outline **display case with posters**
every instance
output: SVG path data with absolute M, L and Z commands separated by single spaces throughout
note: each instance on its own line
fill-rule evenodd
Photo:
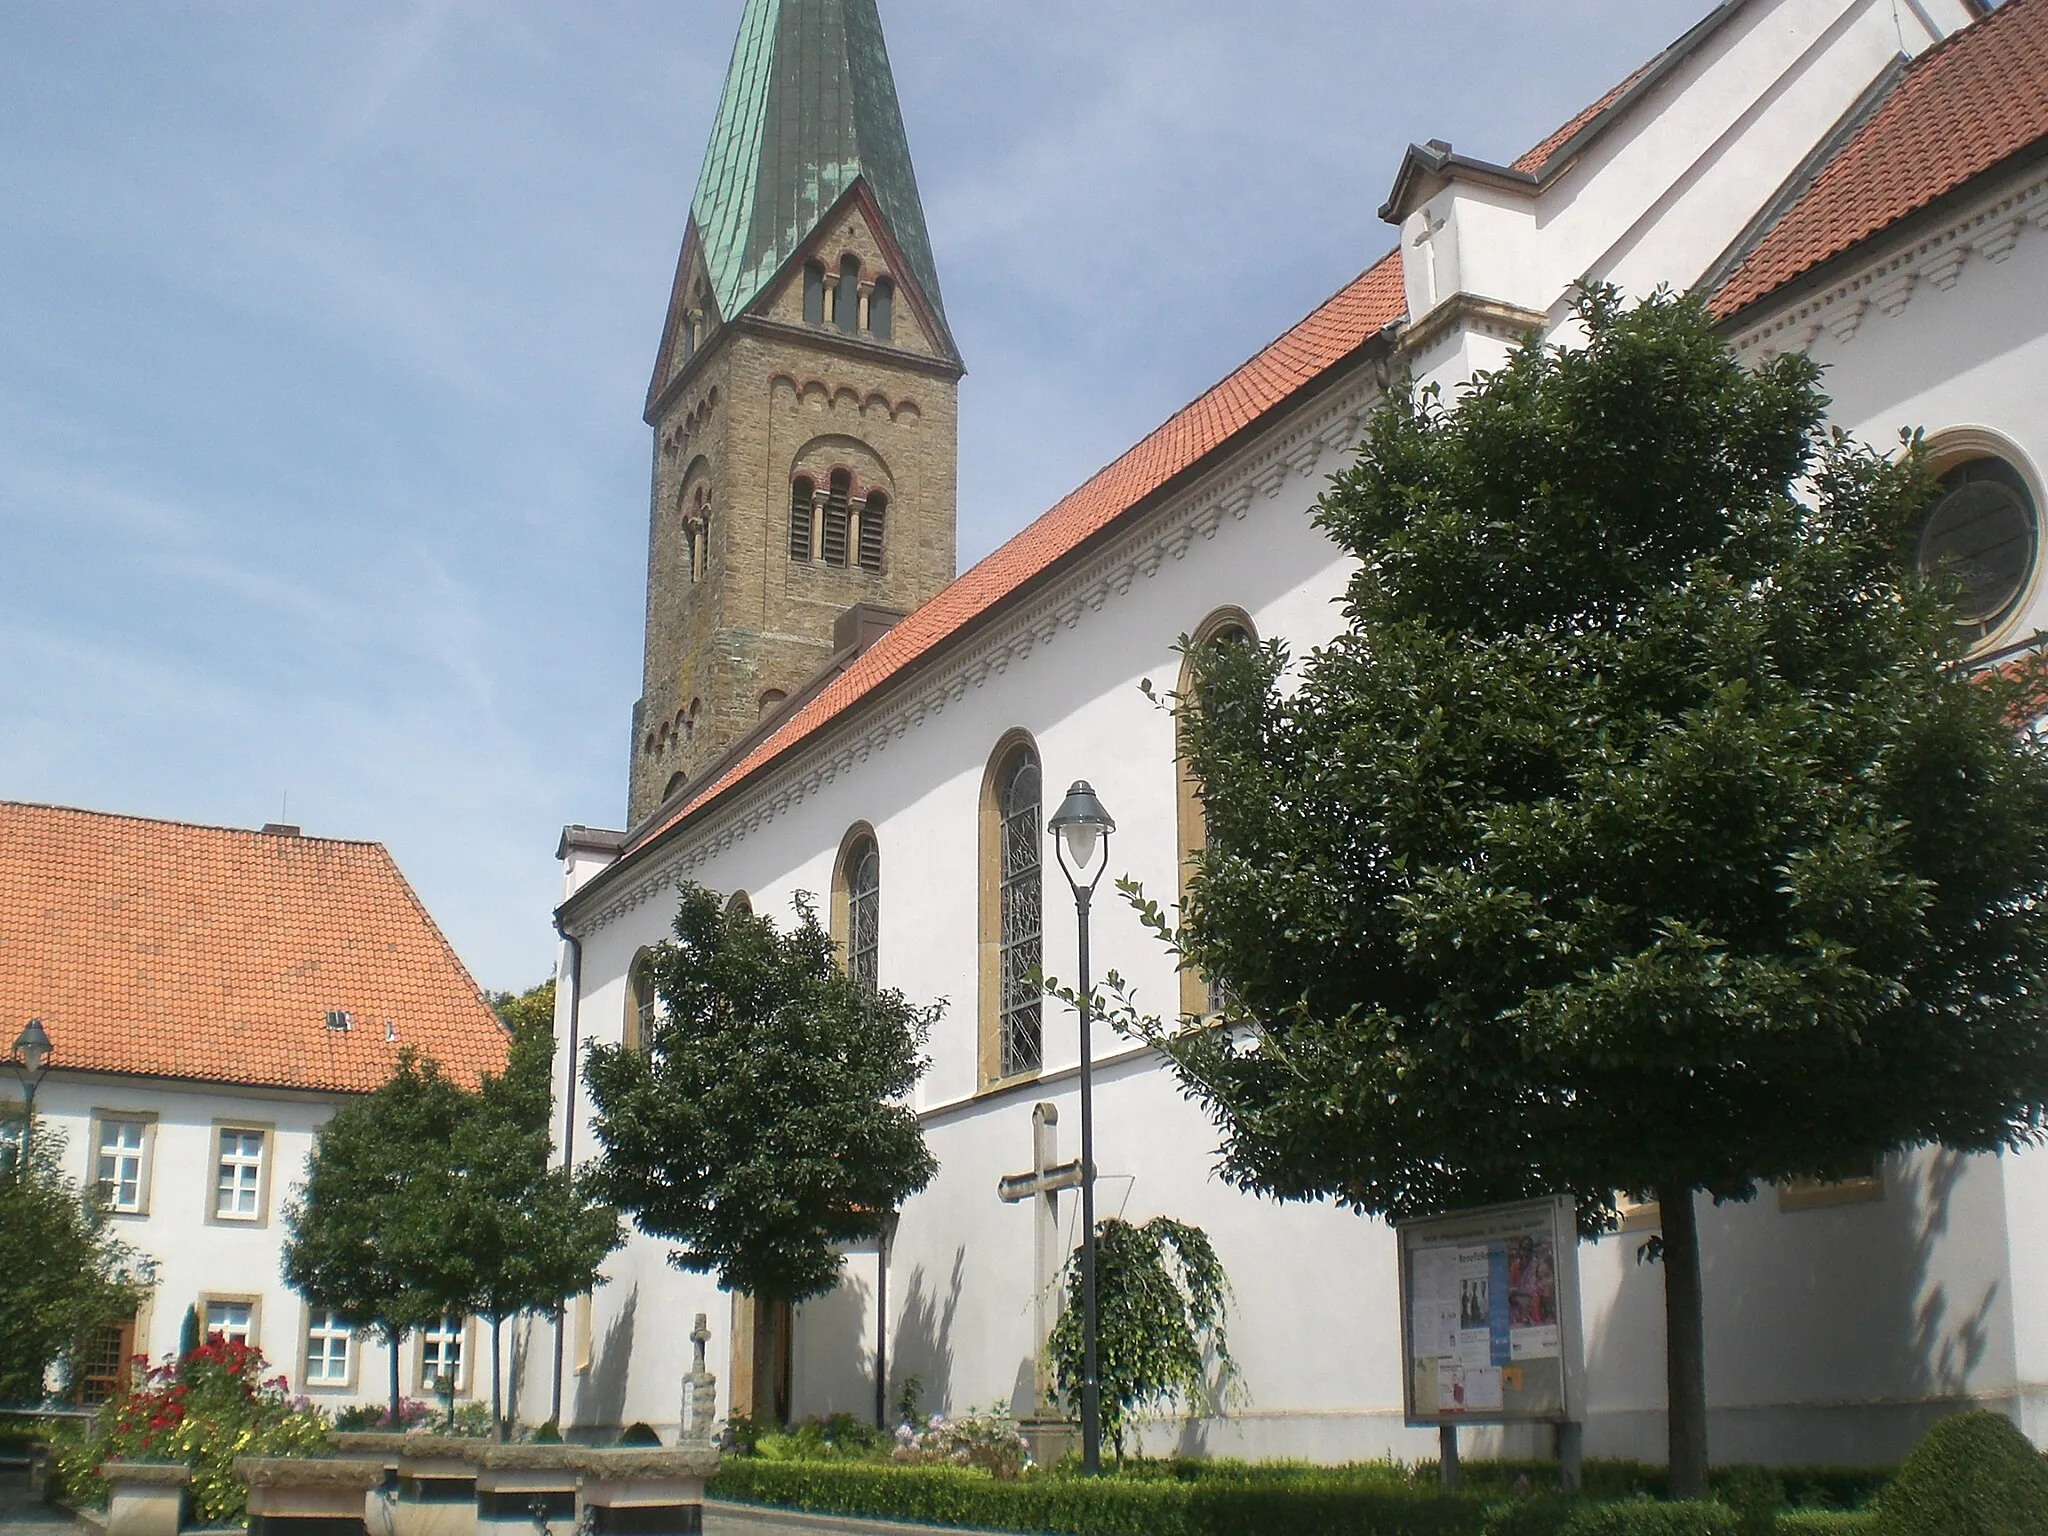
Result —
M 1568 1196 L 1456 1212 L 1396 1225 L 1401 1296 L 1406 1419 L 1413 1426 L 1467 1423 L 1571 1423 L 1579 1418 L 1583 1343 L 1580 1325 L 1574 1204 Z

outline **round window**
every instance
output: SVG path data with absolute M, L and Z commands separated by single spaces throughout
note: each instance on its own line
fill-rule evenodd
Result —
M 2020 474 L 2004 460 L 1985 456 L 1956 465 L 1940 478 L 1938 495 L 1927 517 L 1918 542 L 1918 566 L 1923 575 L 1941 574 L 1954 584 L 1959 625 L 1977 635 L 1987 634 L 2009 617 L 2024 595 L 2034 570 L 2038 545 L 2037 516 L 2033 498 Z

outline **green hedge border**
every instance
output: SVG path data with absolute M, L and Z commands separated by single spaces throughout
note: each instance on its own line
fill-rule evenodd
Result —
M 1340 1469 L 1301 1469 L 1287 1481 L 1222 1476 L 1089 1479 L 1054 1475 L 1003 1481 L 960 1467 L 739 1460 L 727 1461 L 707 1485 L 713 1496 L 764 1506 L 990 1531 L 1056 1533 L 1062 1536 L 1413 1536 L 1755 1536 L 1755 1527 L 1726 1505 L 1631 1498 L 1608 1502 L 1551 1497 L 1504 1500 L 1497 1495 L 1374 1486 Z M 1796 1536 L 1860 1536 L 1861 1527 L 1805 1524 Z

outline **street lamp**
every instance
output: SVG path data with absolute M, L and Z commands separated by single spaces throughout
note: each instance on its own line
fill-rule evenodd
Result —
M 14 1043 L 14 1055 L 9 1062 L 22 1084 L 25 1104 L 21 1164 L 24 1173 L 29 1169 L 33 1129 L 33 1108 L 36 1091 L 48 1069 L 53 1047 L 40 1019 L 30 1019 Z
M 1047 827 L 1056 839 L 1056 857 L 1075 895 L 1079 932 L 1080 1108 L 1081 1130 L 1081 1256 L 1083 1325 L 1082 1420 L 1083 1475 L 1095 1476 L 1100 1471 L 1100 1435 L 1092 1103 L 1091 1008 L 1089 961 L 1090 907 L 1093 892 L 1107 866 L 1107 842 L 1116 825 L 1086 780 L 1075 781 Z
M 891 1209 L 880 1218 L 876 1235 L 877 1255 L 875 1378 L 875 1417 L 877 1430 L 889 1432 L 887 1392 L 888 1370 L 887 1336 L 888 1318 L 887 1286 L 890 1255 L 900 1218 L 900 1211 Z

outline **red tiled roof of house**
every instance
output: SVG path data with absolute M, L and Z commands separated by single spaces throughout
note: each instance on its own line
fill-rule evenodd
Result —
M 1916 212 L 2048 134 L 2048 0 L 2008 0 L 2005 5 L 1922 53 L 1887 99 L 1727 279 L 1711 302 L 1715 315 L 1727 317 Z
M 896 678 L 996 604 L 1033 580 L 1178 474 L 1192 466 L 1402 316 L 1406 304 L 1398 249 L 1381 259 L 1280 337 L 896 625 L 840 675 L 766 737 L 667 814 L 648 823 L 634 838 L 630 853 Z
M 31 1017 L 41 1018 L 54 1044 L 53 1067 L 317 1091 L 368 1092 L 387 1080 L 401 1046 L 414 1045 L 465 1084 L 504 1065 L 508 1038 L 471 978 L 382 845 L 158 821 L 54 806 L 0 802 L 0 1026 L 10 1033 Z M 352 1015 L 347 1031 L 326 1027 L 330 1009 Z

